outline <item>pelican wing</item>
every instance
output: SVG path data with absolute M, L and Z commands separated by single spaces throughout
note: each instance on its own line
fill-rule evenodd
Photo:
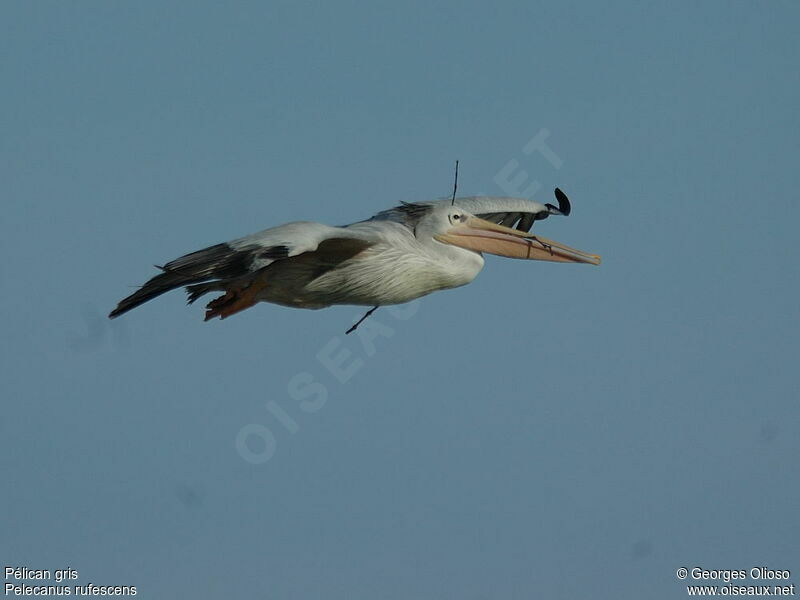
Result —
M 491 222 L 529 232 L 535 221 L 544 219 L 551 215 L 568 216 L 572 209 L 567 197 L 560 189 L 555 188 L 555 196 L 559 207 L 549 203 L 545 204 L 522 198 L 483 196 L 461 197 L 455 199 L 455 205 L 478 217 Z M 413 229 L 414 225 L 433 207 L 453 202 L 451 198 L 444 198 L 437 201 L 416 203 L 403 203 L 399 206 L 376 214 L 371 220 L 385 220 L 397 222 Z
M 566 216 L 570 214 L 571 208 L 568 198 L 560 189 L 555 188 L 555 196 L 558 203 L 558 207 L 548 203 L 544 204 L 521 198 L 495 197 L 486 196 L 457 198 L 455 204 L 467 211 L 485 220 L 501 225 L 518 229 L 526 232 L 530 231 L 535 221 L 544 219 L 551 215 L 559 215 Z M 445 199 L 438 202 L 447 203 L 452 200 Z
M 267 266 L 278 260 L 297 256 L 306 252 L 311 252 L 316 250 L 321 242 L 329 238 L 344 237 L 350 237 L 342 229 L 314 222 L 294 222 L 272 228 L 231 241 L 226 244 L 234 251 L 248 259 L 248 271 L 255 271 Z
M 180 257 L 160 267 L 162 272 L 153 277 L 134 293 L 122 300 L 109 316 L 116 317 L 170 290 L 203 282 L 231 280 L 241 278 L 260 270 L 277 261 L 317 250 L 322 242 L 330 238 L 355 237 L 342 229 L 312 222 L 295 222 L 266 230 L 225 243 L 218 244 Z
M 364 222 L 377 221 L 389 221 L 401 224 L 413 230 L 417 222 L 436 206 L 437 202 L 419 202 L 411 203 L 403 202 L 398 206 L 380 212 Z M 353 224 L 358 225 L 359 223 Z

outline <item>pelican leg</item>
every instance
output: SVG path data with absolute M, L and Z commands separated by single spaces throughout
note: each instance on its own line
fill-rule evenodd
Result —
M 379 308 L 379 306 L 375 306 L 369 310 L 352 326 L 344 333 L 347 335 L 351 333 L 357 329 L 360 324 L 364 321 L 373 313 Z

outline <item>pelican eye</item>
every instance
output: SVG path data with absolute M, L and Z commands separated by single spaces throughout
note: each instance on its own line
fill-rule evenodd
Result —
M 462 221 L 463 217 L 461 214 L 454 214 L 453 216 L 452 214 L 451 221 L 454 222 Z

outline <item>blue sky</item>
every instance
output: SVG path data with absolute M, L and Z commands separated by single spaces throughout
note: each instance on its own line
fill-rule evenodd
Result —
M 107 3 L 7 2 L 0 7 L 0 176 L 3 186 L 3 408 L 0 424 L 1 502 L 0 561 L 4 565 L 78 569 L 81 583 L 137 585 L 140 597 L 365 598 L 679 598 L 687 593 L 674 571 L 684 567 L 800 569 L 798 546 L 798 267 L 798 5 L 789 2 L 623 3 Z M 378 311 L 359 337 L 342 334 L 361 311 L 351 306 L 304 312 L 265 304 L 224 322 L 202 323 L 202 309 L 175 292 L 110 323 L 105 314 L 160 264 L 183 253 L 290 220 L 351 223 L 399 202 L 447 196 L 455 158 L 461 160 L 460 193 L 504 195 L 503 172 L 527 176 L 521 187 L 546 203 L 557 185 L 573 200 L 573 215 L 536 225 L 544 235 L 604 256 L 601 268 L 490 259 L 470 286 L 429 296 L 411 306 Z M 559 162 L 522 149 L 542 131 Z M 236 447 L 243 430 L 260 462 Z

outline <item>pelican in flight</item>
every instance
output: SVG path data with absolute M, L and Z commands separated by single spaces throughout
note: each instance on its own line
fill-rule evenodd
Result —
M 470 284 L 484 266 L 483 253 L 523 259 L 599 265 L 600 257 L 530 233 L 533 223 L 553 215 L 569 215 L 571 208 L 565 193 L 555 190 L 558 207 L 525 199 L 498 197 L 464 197 L 420 203 L 405 203 L 360 222 L 338 227 L 312 222 L 293 222 L 193 252 L 169 262 L 137 291 L 122 300 L 108 317 L 115 318 L 170 290 L 185 286 L 190 304 L 209 292 L 222 293 L 206 305 L 205 320 L 228 317 L 263 301 L 291 307 L 315 309 L 341 304 L 377 307 L 407 302 L 436 291 Z

